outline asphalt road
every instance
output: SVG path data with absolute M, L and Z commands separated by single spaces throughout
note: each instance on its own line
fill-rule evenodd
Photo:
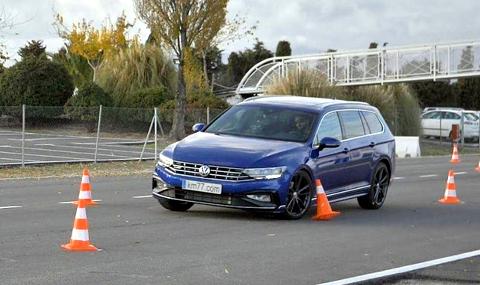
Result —
M 308 217 L 295 221 L 278 220 L 240 211 L 202 206 L 195 206 L 185 214 L 164 210 L 153 198 L 143 197 L 150 194 L 151 177 L 96 177 L 92 177 L 94 199 L 102 199 L 100 205 L 87 209 L 91 242 L 103 251 L 92 253 L 66 253 L 59 246 L 69 241 L 75 209 L 72 205 L 59 203 L 77 198 L 80 179 L 49 179 L 18 181 L 0 181 L 0 284 L 297 284 L 318 284 L 480 249 L 480 174 L 473 170 L 480 157 L 462 157 L 462 163 L 454 168 L 456 172 L 457 194 L 464 203 L 456 206 L 445 206 L 436 202 L 444 193 L 446 177 L 451 166 L 446 157 L 398 160 L 395 180 L 383 208 L 377 211 L 360 210 L 355 200 L 332 205 L 343 214 L 329 222 L 314 222 Z M 463 270 L 449 270 L 448 280 L 436 278 L 432 284 L 451 284 L 449 280 L 464 280 L 466 284 L 480 283 L 480 267 L 470 265 L 468 274 Z M 422 284 L 420 279 L 410 283 L 411 274 L 384 283 L 406 284 Z M 446 271 L 432 268 L 433 277 Z
M 58 162 L 93 161 L 95 157 L 96 137 L 88 136 L 75 136 L 58 133 L 48 133 L 26 132 L 25 136 L 24 155 L 24 162 L 27 164 L 32 164 Z M 139 159 L 143 146 L 143 141 L 138 139 L 112 138 L 100 138 L 97 156 L 97 161 L 126 160 Z M 0 165 L 17 165 L 22 163 L 22 135 L 20 131 L 16 131 L 0 129 Z M 146 149 L 143 158 L 154 158 L 154 152 L 150 149 Z

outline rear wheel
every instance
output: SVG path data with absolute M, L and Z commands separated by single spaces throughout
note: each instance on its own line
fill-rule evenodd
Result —
M 186 211 L 191 208 L 194 204 L 189 202 L 178 201 L 166 199 L 164 198 L 159 198 L 158 201 L 163 207 L 169 210 L 174 211 Z
M 376 168 L 372 177 L 370 189 L 368 195 L 357 198 L 359 204 L 362 208 L 367 209 L 379 209 L 383 204 L 386 198 L 390 181 L 390 173 L 387 166 L 381 161 Z
M 313 185 L 312 180 L 308 174 L 304 171 L 298 171 L 294 176 L 291 181 L 287 198 L 286 207 L 284 217 L 288 219 L 298 219 L 304 216 L 308 210 L 310 206 L 312 197 L 313 189 Z

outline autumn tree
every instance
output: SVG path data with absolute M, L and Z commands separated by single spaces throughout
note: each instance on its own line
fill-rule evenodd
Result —
M 126 33 L 131 24 L 128 23 L 124 14 L 118 17 L 115 24 L 107 23 L 98 29 L 84 19 L 78 23 L 74 23 L 71 28 L 67 28 L 64 23 L 64 19 L 61 15 L 57 14 L 55 23 L 58 33 L 63 39 L 67 41 L 66 45 L 69 52 L 81 56 L 86 59 L 93 72 L 93 82 L 95 82 L 97 72 L 104 62 L 106 58 L 117 53 L 122 49 L 127 47 L 131 41 L 127 40 Z
M 186 100 L 185 76 L 186 54 L 194 48 L 200 50 L 205 50 L 205 45 L 213 40 L 226 23 L 226 11 L 228 0 L 179 0 L 175 1 L 165 0 L 134 0 L 135 5 L 138 16 L 145 22 L 151 30 L 156 40 L 166 47 L 172 50 L 179 61 L 178 68 L 178 89 L 175 100 L 175 113 L 171 132 L 170 136 L 176 139 L 182 139 L 185 135 L 185 122 Z

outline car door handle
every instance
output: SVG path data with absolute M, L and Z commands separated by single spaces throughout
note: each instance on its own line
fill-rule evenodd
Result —
M 345 154 L 349 152 L 350 151 L 349 148 L 344 148 L 343 150 L 343 154 L 344 152 Z
M 374 147 L 376 145 L 375 142 L 370 142 L 369 147 Z

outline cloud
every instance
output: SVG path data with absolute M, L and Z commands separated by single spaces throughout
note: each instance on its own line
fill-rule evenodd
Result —
M 393 1 L 367 0 L 230 0 L 228 7 L 230 17 L 236 14 L 245 17 L 249 25 L 259 24 L 255 36 L 265 43 L 267 48 L 274 50 L 279 40 L 289 40 L 294 54 L 315 53 L 332 48 L 343 50 L 367 48 L 370 42 L 375 41 L 380 43 L 389 42 L 389 46 L 430 43 L 438 41 L 445 42 L 457 40 L 480 38 L 479 30 L 480 19 L 477 15 L 480 10 L 480 1 L 472 0 L 399 0 Z M 18 49 L 29 40 L 38 39 L 44 40 L 49 51 L 56 51 L 62 44 L 53 27 L 54 11 L 60 12 L 65 18 L 67 22 L 78 21 L 83 18 L 94 21 L 98 26 L 108 17 L 115 19 L 123 10 L 132 21 L 135 17 L 133 0 L 103 0 L 89 1 L 67 0 L 2 0 L 3 5 L 20 22 L 27 21 L 14 29 L 18 36 L 11 32 L 4 34 L 3 41 L 7 44 L 9 54 L 14 57 Z M 255 40 L 251 37 L 223 46 L 225 59 L 230 52 L 252 47 Z M 138 19 L 132 32 L 140 32 L 144 40 L 148 35 L 148 28 Z

